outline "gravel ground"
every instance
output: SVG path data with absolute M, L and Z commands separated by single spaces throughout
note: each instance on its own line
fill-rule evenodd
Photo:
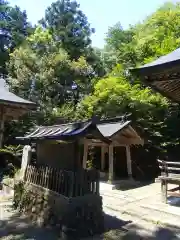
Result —
M 0 239 L 3 240 L 54 240 L 59 239 L 58 234 L 50 229 L 44 228 L 40 228 L 34 225 L 30 224 L 30 223 L 26 217 L 20 216 L 20 214 L 12 210 L 12 206 L 11 208 L 12 203 L 10 202 L 5 202 L 0 204 Z
M 121 215 L 121 219 L 105 214 L 105 221 L 106 233 L 100 236 L 95 236 L 88 239 L 91 240 L 148 240 L 146 239 L 153 240 L 171 240 L 180 239 L 176 233 L 176 229 L 174 230 L 165 228 L 162 226 L 146 222 L 147 221 L 139 221 L 131 216 L 125 214 Z M 3 240 L 55 240 L 60 239 L 55 231 L 50 229 L 44 228 L 40 228 L 31 224 L 26 217 L 20 216 L 20 214 L 12 210 L 11 206 L 11 202 L 4 202 L 0 204 L 0 239 Z
M 105 233 L 100 236 L 95 236 L 88 239 L 89 240 L 148 240 L 173 240 L 180 239 L 180 228 L 170 229 L 166 227 L 159 224 L 145 221 L 139 219 L 125 213 L 113 213 L 112 210 L 106 210 L 105 219 Z M 53 230 L 45 228 L 40 228 L 36 225 L 32 225 L 25 216 L 22 216 L 18 213 L 12 209 L 12 201 L 5 200 L 0 198 L 0 239 L 3 240 L 53 240 L 62 239 L 58 237 L 58 233 Z

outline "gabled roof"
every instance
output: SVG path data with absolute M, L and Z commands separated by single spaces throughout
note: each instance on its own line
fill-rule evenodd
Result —
M 105 142 L 112 142 L 110 141 L 115 140 L 118 142 L 120 137 L 122 137 L 120 140 L 125 139 L 127 144 L 127 138 L 131 139 L 133 144 L 143 144 L 143 140 L 141 138 L 136 132 L 130 125 L 131 121 L 122 121 L 114 122 L 115 121 L 106 122 L 109 120 L 103 121 L 98 123 L 92 120 L 91 121 L 75 123 L 62 124 L 58 125 L 50 126 L 45 126 L 37 127 L 33 132 L 29 134 L 24 137 L 20 137 L 16 139 L 35 141 L 33 140 L 42 140 L 46 139 L 57 140 L 70 140 L 74 138 L 79 136 L 93 139 L 99 139 Z
M 106 123 L 98 124 L 97 126 L 100 131 L 103 135 L 105 137 L 109 138 L 111 137 L 118 132 L 127 126 L 131 123 L 131 121 L 127 121 L 125 122 L 120 122 L 110 123 Z
M 91 136 L 92 133 L 94 137 L 97 138 L 104 140 L 105 142 L 108 141 L 101 133 L 97 127 L 96 123 L 95 122 L 91 120 L 91 121 L 82 122 L 74 123 L 70 123 L 57 125 L 49 126 L 42 126 L 38 127 L 31 133 L 23 137 L 19 137 L 16 139 L 21 139 L 23 140 L 28 139 L 33 141 L 34 140 L 42 140 L 46 139 L 53 140 L 69 140 L 76 137 L 81 136 L 86 136 L 84 135 Z

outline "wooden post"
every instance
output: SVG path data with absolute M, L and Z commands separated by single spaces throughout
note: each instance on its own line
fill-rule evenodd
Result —
M 4 109 L 2 106 L 1 111 L 0 126 L 0 148 L 4 147 L 3 146 L 3 139 L 4 129 L 5 115 Z
M 131 157 L 130 146 L 126 146 L 126 151 L 127 165 L 128 177 L 131 178 L 132 178 L 132 162 Z
M 83 161 L 83 168 L 86 169 L 87 162 L 88 152 L 88 144 L 85 138 L 84 143 L 84 148 Z
M 161 195 L 162 201 L 163 203 L 167 203 L 167 181 L 163 179 L 161 179 Z
M 109 148 L 109 180 L 107 180 L 111 183 L 113 181 L 114 173 L 114 167 L 113 169 L 114 165 L 113 167 L 114 163 L 113 148 L 113 147 L 110 143 Z
M 105 165 L 105 148 L 103 145 L 101 148 L 101 170 L 104 171 Z

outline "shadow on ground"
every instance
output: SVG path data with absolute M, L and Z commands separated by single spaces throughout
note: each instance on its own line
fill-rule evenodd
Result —
M 180 198 L 178 197 L 171 196 L 169 197 L 168 198 L 168 204 L 173 206 L 180 207 Z
M 11 216 L 8 216 L 8 213 L 6 213 L 6 219 L 0 221 L 0 239 L 3 240 L 46 240 L 55 239 L 53 240 L 59 239 L 58 236 L 58 232 L 54 231 L 50 229 L 38 227 L 38 226 L 30 224 L 30 222 L 25 216 L 21 216 L 19 213 L 15 212 L 12 215 L 12 209 L 8 209 L 8 212 L 9 210 Z M 2 213 L 2 210 L 1 212 L 1 219 L 5 218 L 4 217 Z
M 139 181 L 123 180 L 121 181 L 120 182 L 120 183 L 116 185 L 116 189 L 119 190 L 124 191 L 138 188 L 143 187 L 149 185 L 153 183 L 152 181 L 139 182 Z
M 142 226 L 140 227 L 136 224 L 131 221 L 123 221 L 115 217 L 105 214 L 104 218 L 105 222 L 105 233 L 99 236 L 88 238 L 90 240 L 148 240 L 146 239 L 153 240 L 171 240 L 180 239 L 176 236 L 180 233 L 180 229 L 176 229 L 171 227 L 168 228 L 157 225 L 154 232 L 145 230 Z M 36 225 L 32 225 L 29 220 L 25 217 L 16 212 L 12 212 L 12 209 L 8 208 L 6 212 L 6 217 L 3 216 L 4 213 L 1 209 L 1 219 L 5 219 L 0 221 L 0 239 L 3 240 L 51 240 L 62 239 L 57 236 L 59 235 L 57 230 L 54 230 L 45 228 L 41 228 Z
M 141 222 L 141 227 L 140 227 L 137 222 L 136 224 L 131 221 L 123 221 L 115 217 L 109 216 L 110 215 L 105 215 L 105 233 L 100 236 L 96 237 L 98 238 L 93 237 L 92 240 L 173 240 L 180 239 L 180 229 L 172 226 L 168 226 L 166 227 L 154 224 L 153 230 L 151 229 L 150 228 L 148 232 L 148 227 L 144 228 Z

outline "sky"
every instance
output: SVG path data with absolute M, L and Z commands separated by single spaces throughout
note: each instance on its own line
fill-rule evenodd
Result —
M 127 29 L 130 24 L 132 25 L 138 22 L 143 20 L 144 18 L 152 13 L 159 7 L 168 0 L 77 0 L 80 4 L 81 9 L 86 15 L 91 25 L 91 27 L 95 28 L 96 32 L 92 36 L 92 45 L 96 47 L 103 47 L 104 43 L 104 39 L 108 30 L 108 28 L 114 25 L 118 22 L 120 22 L 123 28 Z M 35 23 L 44 16 L 45 9 L 50 6 L 53 0 L 8 0 L 12 5 L 16 5 L 20 6 L 22 10 L 26 10 L 27 12 L 28 18 L 30 22 Z M 172 2 L 175 1 L 177 2 L 177 0 L 171 0 Z

